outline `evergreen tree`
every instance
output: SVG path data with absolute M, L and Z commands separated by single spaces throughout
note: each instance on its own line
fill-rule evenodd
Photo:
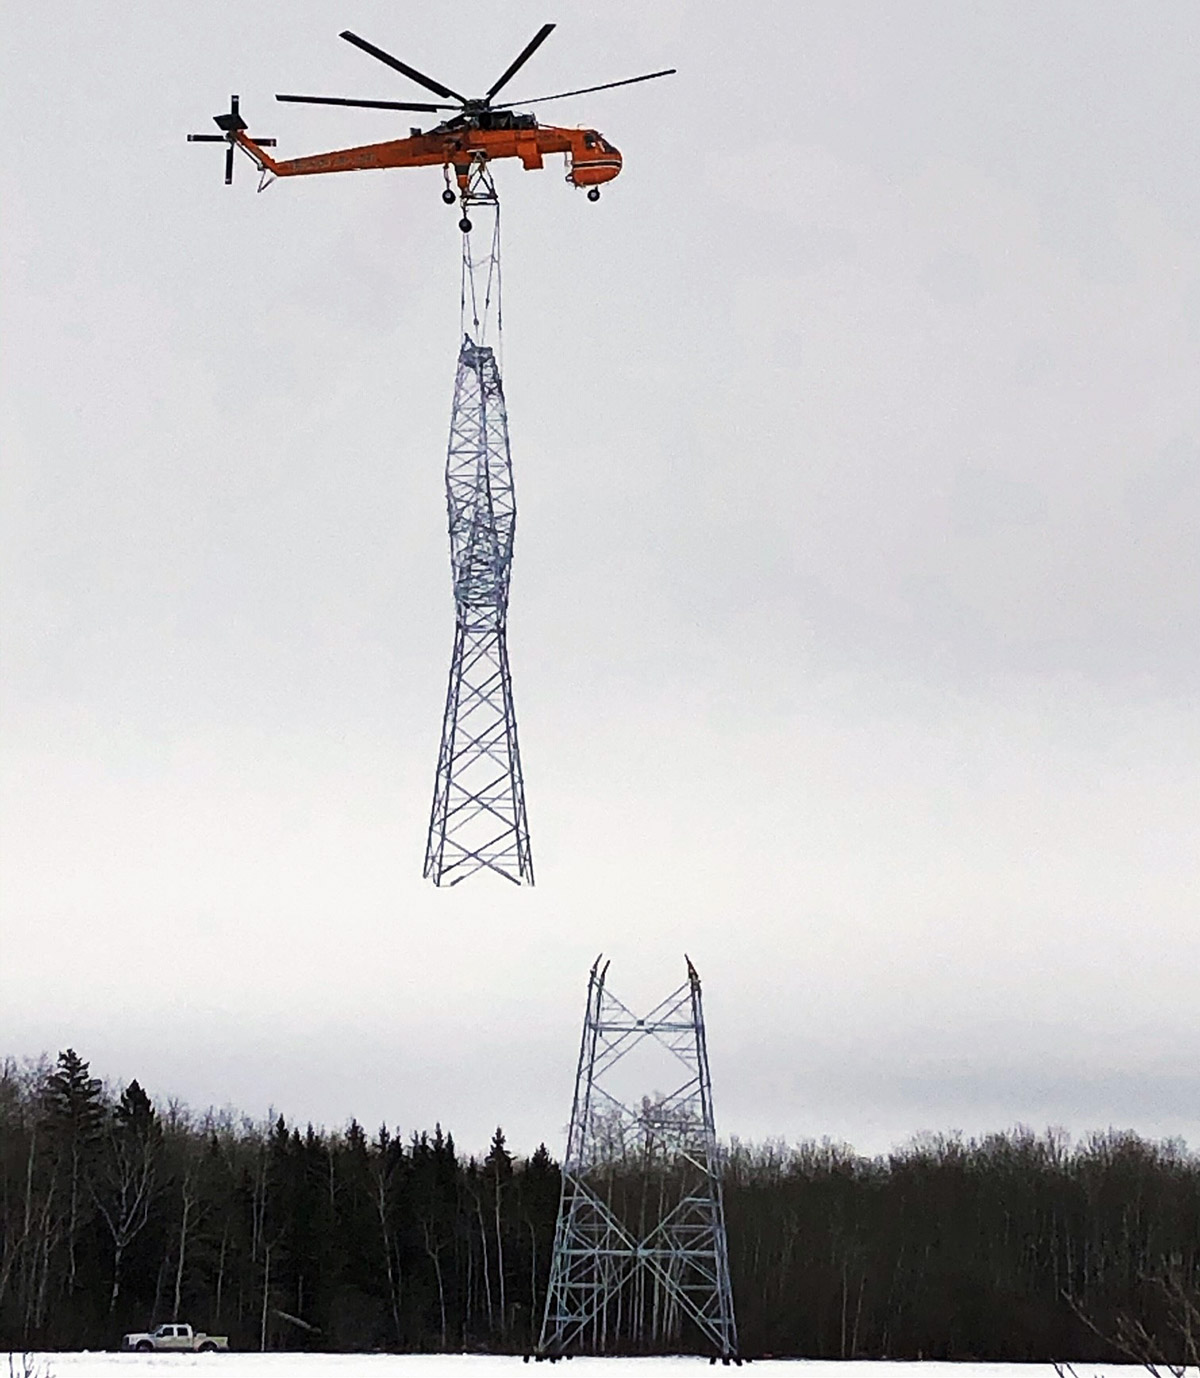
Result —
M 496 1256 L 496 1266 L 499 1325 L 501 1336 L 507 1335 L 509 1327 L 504 1239 L 503 1204 L 506 1188 L 513 1176 L 513 1159 L 506 1146 L 505 1136 L 501 1127 L 497 1126 L 484 1165 L 485 1175 L 491 1190 Z M 482 1242 L 486 1251 L 487 1242 L 485 1237 Z
M 89 1076 L 90 1066 L 72 1048 L 59 1053 L 55 1071 L 46 1078 L 45 1089 L 47 1127 L 66 1163 L 68 1201 L 65 1228 L 67 1256 L 67 1271 L 64 1285 L 69 1297 L 75 1293 L 78 1283 L 77 1243 L 80 1230 L 87 1222 L 86 1177 L 104 1121 L 105 1113 L 101 1081 Z

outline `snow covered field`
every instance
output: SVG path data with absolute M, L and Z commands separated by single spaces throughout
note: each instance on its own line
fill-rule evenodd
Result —
M 332 1355 L 292 1353 L 199 1355 L 135 1354 L 84 1352 L 36 1356 L 34 1371 L 38 1378 L 128 1378 L 141 1372 L 160 1378 L 196 1368 L 219 1378 L 326 1378 L 478 1378 L 518 1378 L 519 1373 L 533 1374 L 519 1357 L 460 1355 Z M 1056 1378 L 1052 1365 L 948 1363 L 856 1362 L 779 1360 L 756 1362 L 752 1371 L 759 1378 Z M 708 1369 L 707 1360 L 690 1358 L 652 1359 L 576 1359 L 571 1362 L 570 1378 L 695 1378 Z M 1132 1378 L 1143 1371 L 1134 1365 L 1077 1365 L 1078 1378 L 1118 1375 Z M 563 1378 L 564 1368 L 540 1366 L 538 1373 Z M 13 1370 L 17 1378 L 23 1378 L 22 1356 L 16 1355 Z M 0 1353 L 0 1378 L 8 1378 L 6 1356 Z

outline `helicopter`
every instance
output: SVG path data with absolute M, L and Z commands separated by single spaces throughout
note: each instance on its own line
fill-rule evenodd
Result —
M 482 97 L 469 98 L 426 75 L 351 31 L 343 31 L 339 37 L 451 104 L 277 94 L 278 102 L 337 106 L 437 114 L 452 112 L 428 132 L 413 127 L 408 137 L 287 160 L 277 160 L 265 150 L 276 146 L 276 139 L 252 138 L 235 94 L 228 111 L 213 117 L 221 133 L 188 135 L 188 142 L 226 142 L 225 183 L 232 183 L 235 149 L 241 148 L 264 174 L 280 177 L 396 167 L 443 166 L 446 184 L 442 199 L 450 205 L 461 199 L 464 209 L 463 229 L 470 228 L 465 213 L 473 174 L 494 158 L 517 157 L 526 170 L 542 169 L 546 154 L 564 154 L 569 184 L 586 189 L 588 200 L 599 200 L 600 186 L 616 177 L 622 169 L 622 154 L 596 130 L 541 126 L 532 114 L 517 112 L 515 106 L 538 104 L 674 75 L 675 68 L 518 102 L 495 103 L 495 98 L 557 27 L 547 22 Z

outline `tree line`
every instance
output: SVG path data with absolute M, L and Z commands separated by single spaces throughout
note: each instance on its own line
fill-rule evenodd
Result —
M 110 1348 L 125 1332 L 176 1319 L 229 1338 L 233 1349 L 421 1350 L 476 1349 L 527 1353 L 536 1341 L 546 1289 L 560 1186 L 559 1168 L 542 1144 L 527 1158 L 513 1155 L 498 1128 L 485 1156 L 463 1156 L 441 1127 L 403 1137 L 384 1126 L 370 1134 L 355 1120 L 338 1133 L 211 1112 L 198 1117 L 176 1102 L 155 1103 L 137 1081 L 109 1091 L 70 1048 L 53 1063 L 0 1063 L 0 1349 Z M 723 1189 L 742 1353 L 836 1358 L 929 1358 L 998 1360 L 1112 1359 L 1117 1354 L 1105 1337 L 1134 1322 L 1171 1348 L 1163 1277 L 1194 1296 L 1200 1259 L 1200 1160 L 1180 1146 L 1109 1131 L 1071 1145 L 1064 1136 L 1020 1130 L 977 1140 L 930 1136 L 874 1159 L 834 1144 L 728 1146 Z

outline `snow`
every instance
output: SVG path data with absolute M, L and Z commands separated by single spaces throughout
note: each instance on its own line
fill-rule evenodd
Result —
M 135 1354 L 111 1352 L 62 1352 L 35 1356 L 30 1378 L 130 1378 L 137 1373 L 176 1374 L 183 1369 L 219 1370 L 219 1378 L 367 1378 L 518 1378 L 519 1371 L 532 1375 L 519 1356 L 388 1354 L 246 1353 L 197 1355 L 187 1354 Z M 754 1378 L 1055 1378 L 1055 1369 L 1049 1364 L 1019 1364 L 807 1361 L 803 1360 L 758 1360 L 753 1367 Z M 571 1361 L 570 1378 L 696 1378 L 709 1367 L 706 1358 L 641 1358 L 599 1359 L 579 1357 Z M 1077 1378 L 1101 1378 L 1101 1374 L 1133 1378 L 1144 1371 L 1134 1365 L 1078 1365 L 1075 1369 Z M 540 1367 L 540 1378 L 565 1378 L 564 1369 Z M 20 1355 L 15 1355 L 13 1371 L 19 1377 L 25 1372 Z M 0 1351 L 0 1378 L 7 1378 L 5 1356 Z

